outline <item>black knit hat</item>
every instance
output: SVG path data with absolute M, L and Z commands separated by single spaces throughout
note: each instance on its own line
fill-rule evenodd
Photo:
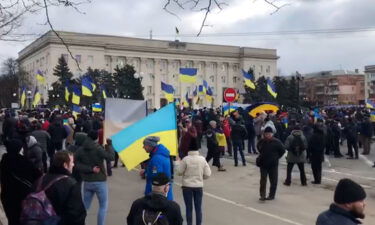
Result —
M 268 127 L 265 128 L 264 133 L 273 133 L 273 132 L 272 128 L 268 126 Z
M 199 150 L 198 145 L 197 139 L 195 138 L 191 138 L 189 145 L 189 151 L 197 151 Z
M 337 185 L 336 188 L 334 196 L 334 202 L 340 204 L 350 203 L 358 201 L 363 200 L 366 198 L 366 194 L 364 190 L 360 185 L 353 181 L 349 179 L 341 179 Z

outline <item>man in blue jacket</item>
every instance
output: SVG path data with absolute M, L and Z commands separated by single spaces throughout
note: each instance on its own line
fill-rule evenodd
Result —
M 158 143 L 160 140 L 160 138 L 155 136 L 150 136 L 145 138 L 143 142 L 143 147 L 146 151 L 146 152 L 150 154 L 150 158 L 148 162 L 145 170 L 146 178 L 146 182 L 145 195 L 146 195 L 152 192 L 152 180 L 154 176 L 158 173 L 165 173 L 170 180 L 172 176 L 172 171 L 170 155 L 170 151 L 163 145 Z M 172 185 L 170 187 L 167 197 L 168 200 L 173 200 L 173 196 Z

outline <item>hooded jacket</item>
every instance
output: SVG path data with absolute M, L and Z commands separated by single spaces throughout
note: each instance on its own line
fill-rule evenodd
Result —
M 26 152 L 25 150 L 26 156 L 26 158 L 38 169 L 43 170 L 43 163 L 42 158 L 43 152 L 42 148 L 38 143 L 34 136 L 29 136 L 27 139 L 27 146 L 28 150 Z
M 164 145 L 160 144 L 155 147 L 155 149 L 150 154 L 150 159 L 147 164 L 146 171 L 146 182 L 145 195 L 146 195 L 152 192 L 152 179 L 154 175 L 161 172 L 166 174 L 170 180 L 171 178 L 172 173 L 171 169 L 171 165 L 170 152 Z M 173 195 L 172 186 L 170 186 L 170 189 L 168 193 L 168 200 L 173 200 Z
M 80 146 L 75 154 L 75 165 L 80 173 L 82 177 L 83 181 L 90 182 L 99 182 L 106 181 L 106 171 L 104 165 L 104 160 L 113 161 L 115 157 L 115 153 L 112 151 L 105 151 L 102 146 L 101 146 L 93 140 L 87 136 L 84 141 L 81 147 Z M 92 169 L 96 166 L 100 167 L 100 173 L 94 173 Z
M 151 193 L 151 194 L 137 200 L 132 204 L 130 211 L 127 218 L 127 225 L 143 225 L 142 216 L 143 210 L 148 210 L 156 212 L 160 212 L 161 210 L 163 216 L 165 216 L 168 220 L 169 224 L 174 225 L 183 225 L 183 219 L 181 213 L 180 207 L 176 202 L 168 200 L 166 197 L 158 193 Z
M 293 130 L 286 140 L 285 143 L 285 147 L 288 151 L 288 153 L 286 159 L 288 163 L 305 163 L 306 161 L 306 153 L 308 145 L 307 141 L 301 130 Z M 303 144 L 303 148 L 304 150 L 298 155 L 294 153 L 291 149 L 294 138 L 301 138 Z

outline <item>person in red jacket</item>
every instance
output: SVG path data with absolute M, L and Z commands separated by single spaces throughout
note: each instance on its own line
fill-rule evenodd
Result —
M 223 126 L 223 131 L 226 138 L 227 146 L 227 151 L 230 156 L 232 156 L 232 149 L 231 132 L 231 127 L 229 121 L 229 115 L 228 115 L 224 118 L 225 117 L 221 117 L 222 122 Z

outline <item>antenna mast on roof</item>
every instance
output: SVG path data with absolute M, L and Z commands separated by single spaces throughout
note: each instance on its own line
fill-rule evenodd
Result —
M 153 39 L 153 35 L 152 32 L 153 32 L 151 28 L 150 33 L 150 39 L 152 40 Z

